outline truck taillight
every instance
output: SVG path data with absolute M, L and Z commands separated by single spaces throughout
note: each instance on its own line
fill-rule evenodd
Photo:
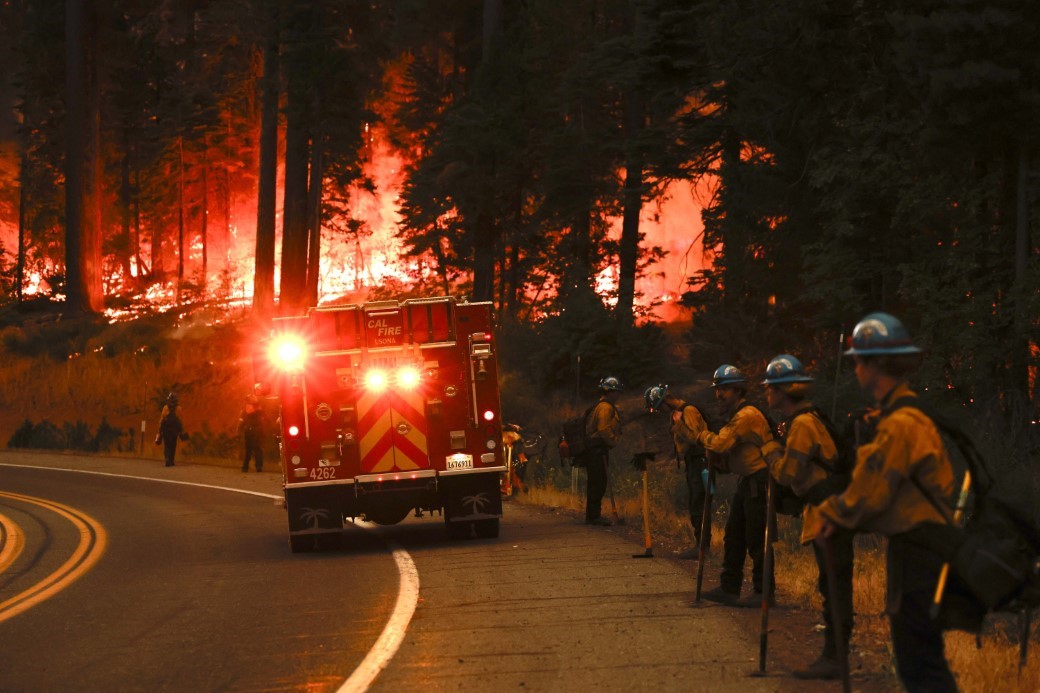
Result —
M 486 410 L 483 415 L 484 420 L 489 422 L 495 420 L 495 414 L 493 410 Z
M 406 366 L 399 369 L 392 374 L 380 369 L 370 369 L 365 372 L 363 380 L 366 389 L 376 392 L 380 392 L 386 389 L 391 383 L 391 378 L 394 385 L 401 388 L 411 390 L 418 386 L 421 380 L 421 373 L 416 367 Z
M 369 369 L 364 376 L 364 384 L 367 389 L 378 392 L 386 389 L 388 380 L 387 375 L 384 371 L 376 369 Z
M 288 433 L 290 437 L 297 437 L 300 432 L 299 426 L 293 425 L 288 428 Z
M 286 371 L 300 370 L 304 364 L 306 353 L 304 342 L 296 337 L 286 335 L 280 337 L 273 342 L 269 353 L 271 362 L 279 368 Z
M 421 376 L 419 370 L 413 367 L 403 367 L 397 371 L 397 382 L 402 388 L 409 389 L 413 389 L 419 384 Z

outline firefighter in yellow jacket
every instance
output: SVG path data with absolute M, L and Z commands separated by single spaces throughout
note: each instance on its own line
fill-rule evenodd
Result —
M 837 445 L 830 426 L 809 399 L 813 381 L 798 358 L 782 353 L 768 364 L 763 382 L 766 387 L 766 398 L 770 408 L 780 416 L 784 438 L 766 444 L 764 451 L 772 475 L 778 484 L 790 487 L 794 494 L 805 501 L 804 518 L 811 506 L 844 489 L 849 477 L 838 468 L 839 457 Z M 796 677 L 808 679 L 837 679 L 841 675 L 839 646 L 846 657 L 853 623 L 852 583 L 853 573 L 853 533 L 847 530 L 839 530 L 830 538 L 830 551 L 835 577 L 834 593 L 836 597 L 840 631 L 835 628 L 824 552 L 820 546 L 813 544 L 818 570 L 818 589 L 823 599 L 824 643 L 823 654 L 807 667 L 793 672 Z
M 915 396 L 906 379 L 920 364 L 921 350 L 913 344 L 902 322 L 887 313 L 874 313 L 865 317 L 854 329 L 851 348 L 845 353 L 856 360 L 855 374 L 862 389 L 874 397 L 881 411 L 874 439 L 858 448 L 856 465 L 847 490 L 818 504 L 807 516 L 806 536 L 829 535 L 838 527 L 882 534 L 888 537 L 886 610 L 888 614 L 897 672 L 907 691 L 956 691 L 956 682 L 945 660 L 942 628 L 928 613 L 943 561 L 941 557 L 912 539 L 911 531 L 928 523 L 948 523 L 952 514 L 948 507 L 955 488 L 954 473 L 935 424 L 923 412 L 911 406 L 892 406 Z
M 619 414 L 615 404 L 624 387 L 617 377 L 609 376 L 602 379 L 599 384 L 600 397 L 586 419 L 586 432 L 591 448 L 584 456 L 587 475 L 586 494 L 586 524 L 605 526 L 611 526 L 610 520 L 601 516 L 602 500 L 607 488 L 607 479 L 609 459 L 609 450 L 617 445 L 621 434 L 621 424 Z
M 737 489 L 733 497 L 725 528 L 723 567 L 719 587 L 704 593 L 706 599 L 727 604 L 736 604 L 743 582 L 743 571 L 746 555 L 752 559 L 752 585 L 760 603 L 764 578 L 764 558 L 768 472 L 761 448 L 773 438 L 768 421 L 762 411 L 746 402 L 747 379 L 737 367 L 726 364 L 716 370 L 713 377 L 713 385 L 721 413 L 730 418 L 717 434 L 705 429 L 698 436 L 698 442 L 710 453 L 715 453 L 722 458 L 711 457 L 710 463 L 723 471 L 739 475 Z
M 695 537 L 694 546 L 681 552 L 679 558 L 697 560 L 701 541 L 703 510 L 706 499 L 706 458 L 705 451 L 698 441 L 698 435 L 709 428 L 703 415 L 698 407 L 685 401 L 671 393 L 667 384 L 660 384 L 649 388 L 644 393 L 645 406 L 650 412 L 665 411 L 670 413 L 670 429 L 677 458 L 683 460 L 688 497 L 688 510 Z M 710 513 L 707 530 L 710 546 Z

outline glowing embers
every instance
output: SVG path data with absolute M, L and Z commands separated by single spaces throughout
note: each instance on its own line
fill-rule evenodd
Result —
M 306 350 L 304 342 L 296 336 L 283 335 L 276 338 L 271 346 L 269 354 L 270 360 L 275 366 L 285 371 L 298 371 L 302 369 L 306 359 Z
M 420 384 L 422 377 L 420 370 L 412 366 L 405 366 L 392 370 L 372 368 L 365 371 L 362 381 L 367 391 L 380 392 L 385 390 L 392 385 L 405 390 L 413 390 Z

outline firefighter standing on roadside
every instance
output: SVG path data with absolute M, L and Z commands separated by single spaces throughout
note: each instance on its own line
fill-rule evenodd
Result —
M 889 620 L 897 673 L 908 691 L 956 691 L 956 682 L 945 658 L 942 626 L 928 615 L 943 559 L 928 548 L 913 541 L 911 531 L 929 523 L 948 523 L 950 513 L 940 512 L 940 503 L 948 503 L 954 492 L 954 472 L 935 424 L 916 407 L 892 407 L 898 400 L 916 397 L 906 378 L 920 365 L 922 350 L 914 345 L 901 321 L 887 313 L 872 313 L 859 322 L 853 331 L 851 348 L 845 352 L 856 360 L 855 374 L 862 389 L 874 397 L 881 411 L 874 439 L 860 447 L 849 487 L 842 493 L 825 500 L 806 515 L 806 536 L 833 536 L 837 527 L 878 533 L 888 536 L 886 610 Z
M 688 493 L 688 510 L 695 537 L 695 546 L 680 552 L 679 558 L 698 560 L 701 541 L 703 510 L 706 499 L 706 460 L 704 447 L 698 442 L 698 434 L 709 429 L 700 409 L 670 393 L 668 384 L 660 384 L 649 388 L 644 393 L 645 406 L 650 412 L 665 411 L 670 413 L 670 430 L 677 456 L 684 461 L 686 482 Z M 710 514 L 707 528 L 710 546 Z
M 248 395 L 240 418 L 239 429 L 243 439 L 244 451 L 242 466 L 242 472 L 248 472 L 250 459 L 253 459 L 256 472 L 262 472 L 264 462 L 263 445 L 266 426 L 265 416 L 258 399 L 255 395 Z
M 838 473 L 839 454 L 837 444 L 819 412 L 813 406 L 809 398 L 814 379 L 807 374 L 801 362 L 794 356 L 784 354 L 776 357 L 768 364 L 763 382 L 766 386 L 766 398 L 770 408 L 781 416 L 781 426 L 786 432 L 782 443 L 778 440 L 768 443 L 763 450 L 772 475 L 778 484 L 790 487 L 795 494 L 806 501 L 803 518 L 809 513 L 809 507 L 844 489 L 848 481 L 847 475 Z M 793 672 L 796 677 L 808 679 L 838 679 L 841 673 L 838 647 L 842 647 L 846 658 L 853 622 L 852 583 L 853 573 L 853 532 L 843 529 L 835 532 L 830 539 L 840 632 L 833 621 L 825 555 L 819 545 L 812 543 L 818 568 L 818 588 L 823 600 L 823 615 L 825 626 L 823 654 L 807 667 Z M 803 533 L 803 543 L 812 540 Z
M 722 414 L 730 418 L 717 434 L 707 430 L 698 433 L 698 441 L 708 453 L 717 453 L 710 462 L 721 471 L 739 474 L 739 479 L 725 527 L 723 569 L 720 578 L 720 586 L 703 594 L 705 599 L 726 604 L 735 604 L 739 597 L 743 581 L 743 569 L 746 556 L 750 556 L 753 565 L 752 580 L 757 602 L 761 602 L 764 578 L 773 581 L 773 576 L 764 576 L 764 559 L 768 473 L 761 448 L 773 438 L 768 421 L 762 412 L 746 402 L 747 380 L 743 373 L 732 365 L 724 364 L 715 371 L 713 378 L 716 399 Z
M 609 519 L 602 517 L 602 500 L 607 488 L 607 479 L 610 449 L 616 446 L 621 434 L 621 426 L 620 417 L 615 405 L 623 386 L 617 377 L 609 376 L 602 379 L 599 384 L 600 398 L 586 419 L 586 433 L 591 449 L 584 455 L 587 474 L 586 515 L 585 524 L 607 526 L 612 524 Z
M 165 466 L 174 466 L 178 440 L 187 440 L 188 436 L 184 430 L 183 425 L 177 413 L 179 398 L 176 392 L 170 392 L 167 396 L 165 405 L 162 410 L 158 427 L 158 431 L 155 442 L 163 445 Z

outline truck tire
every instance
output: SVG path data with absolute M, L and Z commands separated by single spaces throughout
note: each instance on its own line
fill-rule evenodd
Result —
M 292 553 L 298 553 L 309 552 L 315 550 L 315 541 L 313 535 L 300 536 L 296 535 L 289 535 L 289 544 Z
M 317 535 L 316 542 L 318 550 L 334 550 L 342 547 L 342 532 L 330 533 Z
M 463 521 L 458 522 L 446 521 L 445 524 L 449 538 L 453 540 L 462 540 L 471 538 L 472 534 L 473 522 Z
M 478 520 L 474 522 L 474 528 L 477 537 L 487 539 L 499 537 L 500 525 L 500 518 L 490 519 Z

